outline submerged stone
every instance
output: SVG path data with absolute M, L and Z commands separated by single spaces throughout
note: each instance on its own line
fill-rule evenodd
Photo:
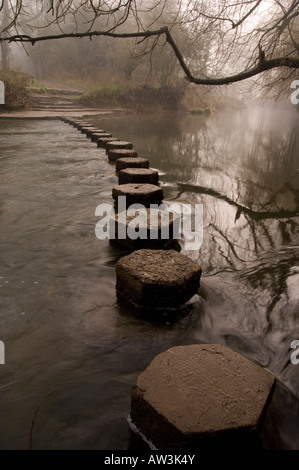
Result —
M 117 296 L 121 299 L 123 299 L 140 309 L 153 311 L 162 309 L 165 310 L 175 309 L 181 306 L 198 292 L 201 273 L 201 267 L 186 256 L 173 250 L 158 250 L 142 249 L 120 259 L 116 266 L 116 274 L 117 278 L 116 285 Z
M 144 372 L 140 374 L 132 392 L 131 411 L 130 422 L 141 434 L 159 450 L 207 450 L 214 451 L 218 449 L 227 450 L 246 449 L 259 446 L 259 436 L 267 408 L 271 400 L 275 384 L 275 377 L 261 367 L 223 345 L 209 344 L 198 344 L 185 346 L 174 347 L 156 356 Z

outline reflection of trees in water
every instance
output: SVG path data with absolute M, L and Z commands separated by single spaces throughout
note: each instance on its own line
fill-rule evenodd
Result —
M 218 190 L 222 189 L 224 177 L 228 179 L 226 191 L 229 191 L 232 183 L 241 183 L 240 191 L 234 196 L 242 199 L 244 204 L 254 202 L 253 193 L 257 202 L 263 198 L 263 194 L 268 190 L 272 193 L 287 184 L 294 189 L 299 189 L 298 157 L 299 153 L 299 144 L 298 121 L 294 116 L 285 112 L 275 113 L 248 110 L 240 113 L 226 113 L 207 120 L 187 117 L 178 125 L 177 121 L 168 122 L 167 131 L 159 133 L 151 152 L 154 158 L 161 158 L 162 169 L 168 171 L 168 179 L 202 185 L 213 175 L 213 189 Z

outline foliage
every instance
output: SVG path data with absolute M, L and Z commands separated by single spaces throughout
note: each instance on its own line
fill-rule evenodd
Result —
M 176 109 L 180 107 L 182 99 L 184 95 L 184 88 L 178 85 L 174 86 L 167 86 L 155 87 L 147 85 L 141 86 L 129 86 L 111 85 L 97 88 L 79 97 L 78 102 L 86 106 L 93 107 L 127 106 L 139 110 L 154 108 L 169 108 Z
M 30 85 L 32 81 L 32 77 L 30 75 L 9 70 L 10 71 L 0 71 L 0 80 L 4 82 L 5 88 L 5 107 L 9 110 L 14 110 L 23 109 L 27 107 L 30 103 L 30 94 L 26 88 Z

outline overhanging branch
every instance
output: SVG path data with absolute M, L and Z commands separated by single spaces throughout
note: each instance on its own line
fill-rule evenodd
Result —
M 94 31 L 83 33 L 64 33 L 56 35 L 52 35 L 35 37 L 27 35 L 16 35 L 8 37 L 4 37 L 0 38 L 0 42 L 13 42 L 30 43 L 33 45 L 38 42 L 61 39 L 71 38 L 98 37 L 103 36 L 115 38 L 144 38 L 157 37 L 165 35 L 166 40 L 172 49 L 177 59 L 185 73 L 188 80 L 193 83 L 200 85 L 225 85 L 245 80 L 275 68 L 283 67 L 292 68 L 299 68 L 299 57 L 282 57 L 260 61 L 258 65 L 234 75 L 218 78 L 211 78 L 207 77 L 203 78 L 195 77 L 191 72 L 185 61 L 181 52 L 167 27 L 163 27 L 157 30 L 127 33 L 117 33 L 113 31 Z

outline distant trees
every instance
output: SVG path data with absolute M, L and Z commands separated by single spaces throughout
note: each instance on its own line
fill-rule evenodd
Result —
M 203 85 L 222 85 L 241 81 L 267 72 L 267 80 L 277 84 L 294 78 L 299 66 L 299 19 L 299 0 L 224 0 L 76 0 L 48 0 L 40 2 L 33 0 L 1 0 L 0 4 L 1 24 L 0 40 L 3 47 L 11 42 L 33 45 L 39 43 L 48 44 L 60 39 L 59 47 L 55 46 L 55 55 L 65 63 L 73 62 L 70 66 L 89 74 L 96 64 L 101 70 L 106 67 L 113 68 L 129 79 L 137 68 L 147 66 L 148 70 L 161 85 L 183 75 L 191 82 Z M 118 45 L 107 38 L 122 39 Z M 50 52 L 52 46 L 44 46 Z

